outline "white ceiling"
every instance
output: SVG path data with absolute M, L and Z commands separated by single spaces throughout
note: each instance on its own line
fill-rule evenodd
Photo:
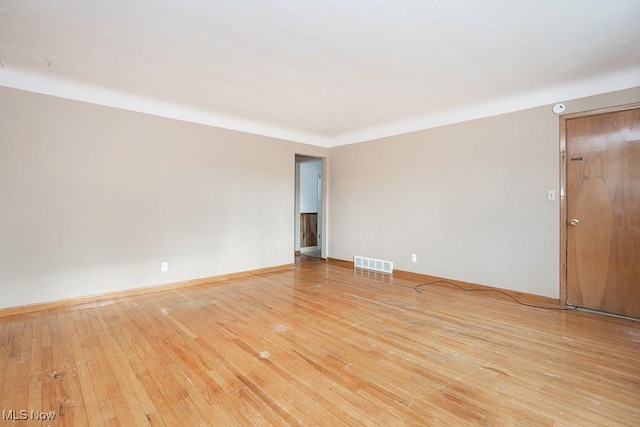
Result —
M 640 85 L 640 0 L 112 0 L 0 0 L 0 85 L 324 146 L 336 146 Z

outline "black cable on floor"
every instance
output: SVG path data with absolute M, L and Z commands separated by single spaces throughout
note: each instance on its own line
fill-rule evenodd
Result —
M 419 293 L 423 292 L 419 289 L 422 287 L 437 284 L 446 284 L 465 291 L 484 292 L 493 292 L 505 295 L 520 305 L 535 308 L 554 310 L 568 311 L 575 310 L 577 307 L 565 307 L 543 306 L 525 303 L 521 302 L 516 298 L 506 292 L 496 289 L 485 289 L 467 288 L 447 281 L 441 280 L 436 280 L 431 282 L 419 284 L 414 286 L 413 289 Z

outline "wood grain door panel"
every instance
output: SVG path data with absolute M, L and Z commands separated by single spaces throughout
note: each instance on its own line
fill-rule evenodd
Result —
M 317 221 L 318 213 L 301 213 L 301 247 L 310 247 L 317 246 L 318 241 L 317 236 Z
M 640 318 L 640 108 L 566 120 L 567 219 L 580 221 L 577 225 L 567 225 L 567 304 Z

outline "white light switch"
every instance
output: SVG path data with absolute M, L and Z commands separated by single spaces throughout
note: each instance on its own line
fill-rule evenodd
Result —
M 548 189 L 548 193 L 547 197 L 549 201 L 557 200 L 556 199 L 556 190 L 554 190 L 550 189 L 549 191 Z

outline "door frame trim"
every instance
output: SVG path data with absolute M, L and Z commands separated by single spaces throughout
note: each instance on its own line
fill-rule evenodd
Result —
M 322 174 L 320 179 L 322 183 L 321 194 L 321 206 L 318 207 L 318 216 L 321 216 L 321 221 L 319 221 L 318 226 L 321 236 L 321 258 L 325 260 L 328 256 L 328 244 L 329 240 L 328 231 L 328 197 L 329 193 L 328 178 L 328 156 L 322 156 L 310 154 L 305 154 L 296 151 L 294 154 L 294 169 L 299 160 L 306 159 L 320 161 Z M 299 176 L 294 176 L 294 215 L 299 217 L 301 212 L 298 212 L 300 202 L 296 194 L 299 190 Z M 297 256 L 299 251 L 295 251 L 295 233 L 300 233 L 299 223 L 294 219 L 294 252 Z M 298 223 L 298 227 L 295 226 Z
M 640 102 L 616 106 L 608 107 L 562 115 L 560 117 L 559 129 L 560 163 L 560 293 L 560 303 L 563 307 L 567 305 L 567 296 L 568 292 L 567 285 L 567 276 L 568 272 L 567 257 L 567 220 L 566 184 L 567 184 L 566 140 L 567 122 L 572 119 L 594 116 L 624 111 L 640 108 Z

